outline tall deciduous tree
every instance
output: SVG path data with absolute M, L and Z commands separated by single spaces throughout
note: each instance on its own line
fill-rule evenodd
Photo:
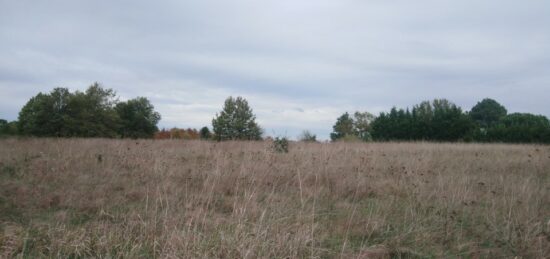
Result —
M 486 98 L 479 102 L 473 107 L 469 113 L 470 117 L 482 128 L 486 129 L 495 125 L 504 117 L 506 116 L 507 112 L 506 108 L 496 101 L 492 99 Z
M 146 98 L 137 98 L 123 103 L 119 103 L 114 90 L 101 87 L 98 83 L 94 83 L 84 92 L 77 91 L 71 94 L 67 88 L 56 88 L 48 94 L 40 93 L 30 99 L 20 111 L 18 125 L 21 133 L 25 135 L 55 137 L 149 137 L 157 130 L 156 125 L 160 119 L 160 115 L 153 110 L 153 107 Z M 116 103 L 120 104 L 115 110 Z
M 216 139 L 220 141 L 225 140 L 261 140 L 262 130 L 256 122 L 256 118 L 248 104 L 247 100 L 241 97 L 234 98 L 229 96 L 225 101 L 223 109 L 212 121 L 213 129 Z
M 550 143 L 550 121 L 544 116 L 525 113 L 512 113 L 502 118 L 497 125 L 488 129 L 487 134 L 487 139 L 490 141 L 497 141 L 517 143 Z
M 22 134 L 40 136 L 63 136 L 67 133 L 66 128 L 68 122 L 67 119 L 68 106 L 71 98 L 70 92 L 65 88 L 56 88 L 48 94 L 40 93 L 29 100 L 21 110 L 19 114 L 19 127 Z
M 354 114 L 354 124 L 355 132 L 360 139 L 364 141 L 368 141 L 372 139 L 371 132 L 370 134 L 371 129 L 371 125 L 375 118 L 376 117 L 372 114 L 368 112 L 362 112 L 356 111 Z
M 151 138 L 158 130 L 157 125 L 161 118 L 160 114 L 154 110 L 154 107 L 146 97 L 139 97 L 128 101 L 118 103 L 115 108 L 121 121 L 121 126 L 119 129 L 119 133 L 121 137 L 142 138 Z
M 120 124 L 120 119 L 114 108 L 117 102 L 116 93 L 111 89 L 105 89 L 97 83 L 93 83 L 85 92 L 75 92 L 69 99 L 67 110 L 67 119 L 65 120 L 67 129 L 65 136 L 92 137 L 117 137 Z
M 333 131 L 330 135 L 332 141 L 335 141 L 346 137 L 347 136 L 355 136 L 356 134 L 354 127 L 354 122 L 352 118 L 349 114 L 350 113 L 346 112 L 340 116 L 333 127 Z

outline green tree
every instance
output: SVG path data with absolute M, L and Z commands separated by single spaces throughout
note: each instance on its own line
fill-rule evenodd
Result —
M 375 116 L 372 114 L 368 112 L 360 112 L 356 111 L 354 114 L 354 130 L 356 134 L 361 140 L 365 141 L 369 141 L 372 139 L 371 132 L 371 125 L 374 120 L 375 120 Z
M 496 101 L 489 98 L 485 98 L 474 106 L 469 113 L 469 115 L 472 119 L 474 121 L 478 124 L 480 128 L 486 129 L 495 125 L 504 117 L 508 114 L 506 108 Z
M 488 129 L 487 133 L 487 137 L 489 141 L 520 143 L 549 143 L 550 139 L 548 139 L 550 130 L 550 122 L 545 116 L 526 113 L 512 113 L 502 118 L 498 124 Z
M 432 135 L 430 139 L 441 141 L 454 141 L 467 139 L 473 129 L 473 124 L 469 117 L 462 112 L 461 108 L 445 99 L 436 99 L 432 102 L 433 108 Z
M 154 110 L 154 107 L 146 97 L 139 97 L 138 98 L 132 99 L 125 102 L 120 102 L 116 104 L 115 109 L 120 119 L 121 126 L 119 129 L 119 135 L 123 137 L 140 138 L 151 138 L 158 129 L 157 125 L 161 118 L 160 114 Z
M 24 105 L 19 114 L 19 128 L 22 134 L 38 136 L 64 136 L 66 132 L 68 106 L 71 96 L 67 88 L 56 88 L 48 94 L 39 93 L 39 94 L 33 97 Z
M 208 127 L 205 126 L 201 128 L 199 134 L 200 132 L 200 138 L 204 140 L 206 140 L 210 139 L 212 134 L 211 133 Z
M 371 134 L 373 139 L 376 140 L 383 140 L 381 141 L 389 140 L 391 139 L 389 133 L 390 120 L 389 115 L 383 112 L 381 112 L 377 118 L 372 122 L 371 127 L 372 132 Z
M 432 104 L 428 101 L 424 101 L 419 104 L 414 106 L 412 110 L 411 117 L 411 139 L 416 140 L 428 140 L 432 138 L 433 132 L 432 125 L 434 114 Z
M 66 130 L 65 136 L 86 137 L 106 137 L 110 138 L 118 136 L 118 131 L 120 127 L 120 119 L 114 107 L 118 101 L 116 98 L 116 93 L 111 89 L 105 89 L 97 83 L 93 83 L 85 92 L 75 92 L 69 100 L 67 111 L 67 116 L 65 120 Z
M 343 138 L 347 136 L 355 136 L 356 134 L 354 127 L 354 122 L 348 112 L 346 112 L 338 118 L 334 126 L 333 127 L 333 131 L 330 135 L 332 141 L 336 141 Z
M 388 113 L 381 113 L 379 117 L 372 123 L 373 138 L 377 140 L 425 140 L 448 141 L 467 140 L 471 138 L 473 128 L 473 124 L 469 117 L 462 112 L 461 108 L 445 99 L 437 99 L 432 102 L 425 101 L 413 107 L 412 111 L 394 108 Z
M 411 120 L 412 116 L 409 110 L 398 109 L 394 106 L 389 113 L 382 113 L 373 121 L 371 125 L 372 130 L 372 135 L 373 139 L 378 140 L 411 140 L 413 132 L 411 129 Z
M 7 120 L 1 119 L 0 120 L 0 136 L 7 136 L 16 135 L 18 134 L 17 121 L 8 122 Z
M 229 140 L 261 140 L 262 130 L 256 122 L 256 118 L 248 104 L 247 100 L 241 97 L 234 98 L 230 96 L 225 101 L 222 111 L 216 115 L 212 122 L 213 130 L 218 141 Z
M 6 131 L 8 123 L 8 121 L 3 119 L 0 119 L 0 134 L 2 134 Z
M 56 88 L 48 94 L 40 93 L 30 99 L 20 111 L 18 124 L 19 130 L 22 134 L 27 135 L 46 137 L 116 137 L 120 124 L 120 119 L 114 107 L 117 102 L 115 92 L 111 89 L 104 89 L 98 83 L 94 83 L 84 92 L 79 91 L 72 93 L 66 88 Z

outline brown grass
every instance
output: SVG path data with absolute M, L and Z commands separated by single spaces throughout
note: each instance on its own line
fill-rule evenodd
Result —
M 550 146 L 410 143 L 363 144 L 355 143 L 320 144 L 292 143 L 288 154 L 273 153 L 268 142 L 143 141 L 88 139 L 8 139 L 0 141 L 0 257 L 135 257 L 236 258 L 350 258 L 503 257 L 548 258 L 550 254 Z

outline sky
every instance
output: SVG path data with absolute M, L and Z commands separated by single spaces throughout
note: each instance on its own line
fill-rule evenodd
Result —
M 501 0 L 336 0 L 254 0 L 146 1 L 130 0 L 108 1 L 60 1 L 0 0 L 0 118 L 15 120 L 21 107 L 34 95 L 60 87 L 83 91 L 95 81 L 115 90 L 122 101 L 144 95 L 161 115 L 160 127 L 208 127 L 228 96 L 242 96 L 247 99 L 266 135 L 295 138 L 304 130 L 309 130 L 321 139 L 327 139 L 338 116 L 345 112 L 366 111 L 376 114 L 394 107 L 410 107 L 424 100 L 446 98 L 467 110 L 484 98 L 489 97 L 499 101 L 511 112 L 526 112 L 550 116 L 550 0 L 515 1 Z

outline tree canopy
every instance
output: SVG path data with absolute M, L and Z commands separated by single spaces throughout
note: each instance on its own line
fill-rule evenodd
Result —
M 333 131 L 330 135 L 330 136 L 333 141 L 341 139 L 347 136 L 355 135 L 354 124 L 354 122 L 348 112 L 347 112 L 338 117 L 336 122 L 334 126 L 333 127 Z
M 7 120 L 1 119 L 0 120 L 0 136 L 6 136 L 17 135 L 18 133 L 17 125 L 17 121 L 8 122 Z
M 393 108 L 388 112 L 383 112 L 370 123 L 369 129 L 373 140 L 380 141 L 396 140 L 403 141 L 425 140 L 430 141 L 465 141 L 529 143 L 533 142 L 542 143 L 550 143 L 550 125 L 546 116 L 529 114 L 512 114 L 506 115 L 507 109 L 494 100 L 490 99 L 485 99 L 475 105 L 470 112 L 463 112 L 461 108 L 446 99 L 438 99 L 431 101 L 425 101 L 413 106 L 412 110 Z M 330 136 L 334 140 L 341 136 L 342 132 L 335 129 L 342 129 L 343 121 L 354 121 L 345 114 L 339 118 L 334 126 L 335 131 Z
M 490 98 L 486 98 L 476 104 L 471 110 L 469 114 L 472 119 L 482 128 L 488 128 L 493 126 L 497 124 L 503 117 L 507 115 L 507 111 L 506 108 L 496 101 Z
M 498 141 L 516 143 L 550 143 L 550 121 L 544 116 L 525 113 L 513 113 L 503 117 L 496 125 L 487 130 L 485 141 L 492 141 L 490 142 Z
M 72 93 L 66 88 L 55 88 L 48 94 L 40 93 L 30 99 L 21 110 L 19 114 L 18 124 L 19 132 L 24 135 L 47 137 L 120 137 L 147 138 L 152 136 L 158 130 L 156 126 L 161 117 L 147 99 L 142 97 L 123 102 L 118 101 L 114 90 L 101 87 L 98 83 L 94 83 L 84 92 L 77 91 Z
M 31 98 L 20 110 L 18 120 L 9 122 L 0 118 L 0 136 L 19 135 L 45 137 L 106 137 L 176 139 L 254 140 L 260 140 L 263 133 L 247 100 L 241 97 L 229 97 L 225 100 L 222 110 L 212 119 L 212 133 L 207 126 L 200 129 L 172 129 L 159 131 L 157 125 L 161 117 L 147 98 L 140 97 L 120 102 L 114 90 L 104 88 L 95 82 L 83 92 L 79 91 L 71 92 L 66 88 L 55 88 L 48 93 L 39 93 Z M 367 112 L 344 113 L 337 118 L 330 136 L 332 141 L 344 140 L 379 141 L 443 141 L 447 142 L 462 141 L 524 143 L 550 143 L 550 121 L 545 116 L 526 113 L 508 113 L 507 109 L 495 100 L 485 97 L 467 112 L 447 99 L 436 99 L 432 101 L 424 101 L 409 108 L 391 108 L 389 112 L 382 112 L 377 116 Z M 316 135 L 305 130 L 297 139 L 304 141 L 316 141 Z
M 371 139 L 371 125 L 375 118 L 375 116 L 368 112 L 361 112 L 357 111 L 351 116 L 347 111 L 343 114 L 337 119 L 336 123 L 333 127 L 333 131 L 330 136 L 332 141 L 341 140 L 360 140 L 367 141 Z
M 256 122 L 256 118 L 248 104 L 247 100 L 241 97 L 234 98 L 230 96 L 225 101 L 222 111 L 212 120 L 212 124 L 215 137 L 218 141 L 227 140 L 261 140 L 262 130 Z
M 126 101 L 118 103 L 115 107 L 121 122 L 121 126 L 119 129 L 119 133 L 122 137 L 141 138 L 146 138 L 151 136 L 158 131 L 157 124 L 161 118 L 160 114 L 154 110 L 154 106 L 150 103 L 148 99 L 144 97 L 140 97 Z

